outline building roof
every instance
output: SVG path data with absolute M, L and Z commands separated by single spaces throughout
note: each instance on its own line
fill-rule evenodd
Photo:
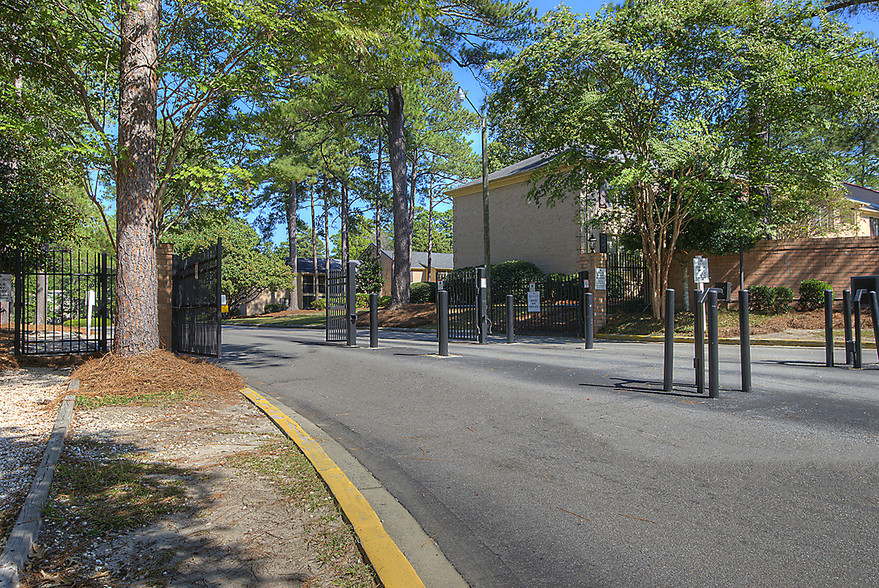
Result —
M 440 270 L 451 269 L 454 267 L 453 260 L 453 254 L 447 253 L 441 253 L 433 252 L 431 260 L 431 267 Z M 410 257 L 410 266 L 413 268 L 427 268 L 428 255 L 427 252 L 420 252 L 412 251 Z M 393 259 L 393 251 L 382 249 L 382 253 L 390 259 Z
M 296 273 L 311 274 L 315 273 L 314 266 L 314 261 L 312 257 L 297 257 L 297 264 Z M 341 260 L 332 258 L 330 260 L 330 269 L 333 271 L 337 271 L 343 269 L 343 265 Z M 324 258 L 317 258 L 317 274 L 325 273 L 326 261 Z M 351 260 L 360 265 L 360 260 Z M 288 265 L 290 265 L 291 261 L 288 257 Z
M 843 181 L 843 186 L 847 189 L 849 198 L 858 202 L 868 208 L 879 211 L 879 191 L 849 183 Z
M 529 174 L 535 170 L 541 168 L 552 159 L 553 155 L 546 153 L 541 153 L 491 173 L 488 176 L 488 183 L 521 174 Z M 477 186 L 481 186 L 482 181 L 481 177 L 456 187 L 448 192 L 450 194 L 454 192 L 464 191 Z

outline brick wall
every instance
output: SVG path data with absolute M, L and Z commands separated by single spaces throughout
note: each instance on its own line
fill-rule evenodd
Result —
M 850 276 L 879 274 L 879 237 L 836 237 L 831 238 L 771 240 L 758 242 L 753 249 L 744 252 L 744 285 L 786 286 L 791 288 L 797 297 L 801 281 L 808 279 L 817 279 L 830 283 L 834 290 L 834 297 L 841 297 L 842 290 L 850 288 Z M 739 286 L 739 254 L 707 255 L 711 282 L 728 281 L 732 283 L 733 299 L 737 298 Z M 683 273 L 681 263 L 676 261 L 672 263 L 669 279 L 669 287 L 681 292 L 683 288 Z M 689 253 L 683 260 L 687 264 L 688 290 L 694 289 L 693 281 L 692 258 L 699 253 Z M 676 296 L 676 300 L 682 300 L 682 296 Z
M 593 303 L 594 319 L 593 330 L 596 332 L 607 323 L 607 317 L 606 290 L 596 290 L 594 278 L 596 266 L 602 268 L 606 267 L 606 255 L 599 253 L 583 253 L 581 252 L 579 256 L 580 271 L 588 271 L 589 275 L 590 285 L 589 291 L 593 293 Z
M 157 299 L 158 307 L 159 336 L 161 349 L 171 349 L 172 325 L 171 295 L 172 285 L 173 257 L 173 244 L 160 243 L 157 248 L 158 295 Z

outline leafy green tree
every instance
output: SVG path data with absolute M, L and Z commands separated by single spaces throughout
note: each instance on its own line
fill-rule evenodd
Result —
M 174 244 L 177 254 L 187 256 L 216 244 L 218 238 L 222 238 L 222 290 L 231 306 L 236 306 L 264 290 L 291 289 L 293 277 L 291 269 L 286 265 L 283 254 L 260 240 L 256 230 L 241 218 L 230 218 L 220 214 L 190 219 L 184 228 L 172 229 L 167 235 L 168 241 Z
M 453 235 L 453 229 L 452 210 L 447 210 L 434 213 L 432 223 L 426 209 L 419 207 L 416 212 L 413 237 L 413 251 L 426 251 L 430 250 L 440 253 L 452 253 Z M 433 242 L 431 249 L 428 242 L 430 238 Z
M 777 219 L 793 211 L 800 215 L 834 203 L 833 188 L 841 181 L 839 161 L 811 148 L 813 129 L 837 127 L 850 102 L 871 95 L 876 75 L 871 43 L 826 14 L 815 18 L 808 5 L 753 3 L 745 6 L 714 0 L 632 2 L 579 20 L 566 9 L 547 14 L 537 34 L 537 42 L 509 61 L 499 64 L 500 89 L 493 105 L 497 112 L 511 111 L 536 151 L 556 154 L 532 184 L 532 197 L 554 201 L 608 181 L 636 225 L 648 270 L 654 316 L 659 317 L 673 254 L 683 231 L 700 211 L 708 211 L 717 192 L 736 190 L 753 211 L 766 205 L 761 195 L 748 194 L 742 175 L 748 168 L 749 104 L 760 103 L 762 120 L 774 130 L 761 146 L 760 161 L 765 179 L 755 185 L 771 185 Z M 762 27 L 753 28 L 756 12 Z

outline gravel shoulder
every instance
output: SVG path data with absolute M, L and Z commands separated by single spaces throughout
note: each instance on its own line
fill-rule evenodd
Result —
M 127 400 L 115 395 L 110 400 L 79 395 L 72 425 L 58 468 L 40 534 L 37 552 L 22 576 L 22 586 L 376 586 L 375 576 L 358 551 L 355 535 L 309 463 L 272 423 L 243 397 L 163 392 Z M 0 453 L 0 492 L 4 543 L 44 450 L 60 399 L 65 395 L 69 369 L 25 368 L 0 372 L 0 401 L 3 435 Z

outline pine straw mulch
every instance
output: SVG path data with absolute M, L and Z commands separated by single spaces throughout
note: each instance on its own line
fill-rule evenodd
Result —
M 80 379 L 80 394 L 93 397 L 104 396 L 139 396 L 148 394 L 181 392 L 202 398 L 236 398 L 245 384 L 240 375 L 199 358 L 177 355 L 164 349 L 134 356 L 120 356 L 111 353 L 88 361 L 75 370 L 71 377 Z
M 435 304 L 431 303 L 404 305 L 396 308 L 386 307 L 378 311 L 378 326 L 387 327 L 410 328 L 436 324 Z M 361 311 L 358 315 L 357 326 L 369 327 L 369 311 Z

